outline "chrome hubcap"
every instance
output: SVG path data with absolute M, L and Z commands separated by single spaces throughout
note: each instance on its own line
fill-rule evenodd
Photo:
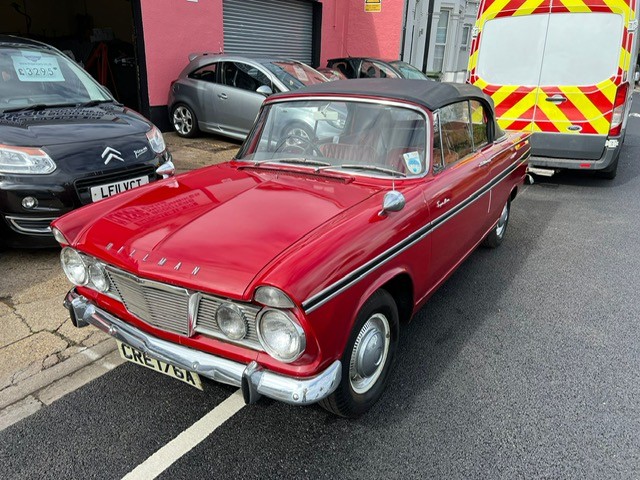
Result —
M 496 228 L 496 233 L 498 237 L 502 237 L 505 231 L 509 213 L 508 202 L 503 208 L 502 212 L 497 225 Z
M 351 386 L 356 393 L 361 394 L 366 392 L 372 388 L 380 376 L 385 365 L 389 350 L 390 342 L 390 331 L 389 322 L 386 316 L 381 313 L 377 313 L 368 319 L 360 331 L 354 345 L 351 355 L 349 370 L 349 378 Z
M 190 112 L 186 107 L 180 106 L 175 109 L 173 116 L 173 121 L 174 127 L 179 134 L 185 135 L 190 133 L 193 127 L 193 120 L 192 116 Z

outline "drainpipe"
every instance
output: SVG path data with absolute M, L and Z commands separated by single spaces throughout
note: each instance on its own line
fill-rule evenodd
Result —
M 435 0 L 428 0 L 429 2 L 426 33 L 424 54 L 423 61 L 422 71 L 426 74 L 427 70 L 427 65 L 428 55 L 431 37 L 432 24 Z

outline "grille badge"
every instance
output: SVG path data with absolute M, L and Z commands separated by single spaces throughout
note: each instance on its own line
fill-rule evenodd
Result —
M 106 147 L 101 156 L 104 160 L 104 164 L 106 165 L 112 160 L 118 160 L 124 163 L 124 159 L 119 155 L 123 155 L 120 152 L 116 150 L 111 147 Z

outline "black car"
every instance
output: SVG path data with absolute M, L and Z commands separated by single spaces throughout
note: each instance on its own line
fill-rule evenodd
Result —
M 43 43 L 11 36 L 0 36 L 0 245 L 19 247 L 56 246 L 50 227 L 52 220 L 73 209 L 172 174 L 174 167 L 161 132 L 143 116 L 116 102 L 111 94 L 78 65 L 56 49 Z
M 337 58 L 328 60 L 327 67 L 339 70 L 344 75 L 349 79 L 358 78 L 400 78 L 430 80 L 425 74 L 408 63 L 398 60 L 386 60 L 364 57 L 347 57 L 345 58 Z

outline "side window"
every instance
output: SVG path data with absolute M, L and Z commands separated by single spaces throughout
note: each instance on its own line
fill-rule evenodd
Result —
M 469 115 L 469 101 L 465 101 L 452 104 L 442 108 L 440 111 L 440 124 L 442 148 L 444 160 L 444 167 L 446 168 L 473 152 L 473 141 L 471 133 L 471 125 Z
M 188 76 L 190 78 L 201 80 L 213 83 L 217 82 L 216 75 L 218 63 L 213 63 L 212 64 L 206 65 L 190 73 Z
M 362 78 L 397 78 L 397 75 L 391 69 L 384 65 L 376 62 L 367 61 L 363 61 L 361 65 L 359 77 Z
M 349 62 L 345 61 L 341 61 L 333 63 L 329 66 L 332 68 L 336 68 L 348 78 L 353 78 L 355 77 L 354 73 L 353 68 Z
M 272 83 L 264 73 L 253 66 L 239 62 L 226 62 L 223 68 L 222 83 L 226 85 L 254 92 L 261 86 L 266 85 L 273 89 Z
M 476 150 L 487 144 L 488 140 L 487 127 L 487 116 L 484 108 L 480 102 L 476 101 L 471 101 L 470 104 L 474 149 Z

